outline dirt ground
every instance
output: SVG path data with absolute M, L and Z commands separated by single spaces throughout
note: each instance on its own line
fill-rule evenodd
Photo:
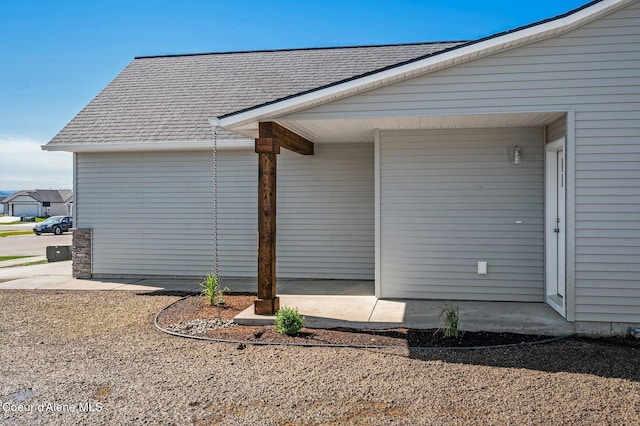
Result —
M 0 290 L 0 424 L 241 424 L 287 425 L 292 424 L 436 424 L 459 425 L 478 424 L 640 424 L 640 349 L 574 339 L 546 345 L 486 350 L 446 350 L 319 348 L 271 346 L 245 346 L 180 338 L 160 332 L 152 325 L 155 314 L 179 297 L 127 292 L 34 291 Z

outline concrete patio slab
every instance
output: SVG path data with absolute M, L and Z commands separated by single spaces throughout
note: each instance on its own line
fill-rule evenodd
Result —
M 72 266 L 70 261 L 57 262 L 40 264 L 35 265 L 0 268 L 0 280 L 7 280 L 40 276 L 63 276 L 70 279 L 72 274 L 71 273 Z
M 5 282 L 0 282 L 0 289 L 40 289 L 48 286 L 61 284 L 69 280 L 69 278 L 62 276 L 35 276 L 33 277 L 16 279 Z
M 421 300 L 385 300 L 379 299 L 370 317 L 370 322 L 385 324 L 394 324 L 395 326 L 414 327 L 421 325 L 421 328 L 435 328 L 439 327 L 438 316 L 443 302 L 432 302 Z
M 0 289 L 31 289 L 54 290 L 113 290 L 138 280 L 111 280 L 107 281 L 99 280 L 87 280 L 75 279 L 68 276 L 60 275 L 55 276 L 37 276 L 15 279 L 0 283 Z
M 508 331 L 529 334 L 557 334 L 559 330 L 566 334 L 575 333 L 575 325 L 568 322 L 549 306 L 544 303 L 498 302 L 459 302 L 459 308 L 461 313 L 460 322 L 462 329 L 473 331 L 483 330 L 488 331 Z
M 125 291 L 148 292 L 162 291 L 165 292 L 193 292 L 190 287 L 168 286 L 165 287 L 161 286 L 150 286 L 139 284 L 128 284 L 124 285 L 120 285 L 112 290 Z
M 305 295 L 280 295 L 280 307 L 296 307 L 300 313 L 306 317 L 306 325 L 310 327 L 324 328 L 339 327 L 352 327 L 357 328 L 366 327 L 377 300 L 375 296 L 336 296 L 319 295 L 315 296 Z M 269 325 L 274 323 L 275 316 L 255 315 L 253 305 L 233 318 L 236 323 L 244 325 Z
M 461 330 L 472 331 L 510 332 L 528 334 L 570 334 L 576 332 L 573 324 L 568 322 L 547 305 L 542 303 L 496 302 L 469 301 L 413 300 L 379 300 L 369 320 L 373 323 L 401 326 L 411 328 L 438 328 L 442 325 L 438 318 L 444 302 L 459 306 L 459 325 Z
M 122 282 L 110 282 L 91 280 L 67 279 L 61 282 L 57 282 L 38 288 L 44 290 L 114 290 L 124 285 Z
M 196 292 L 200 291 L 199 280 L 195 279 L 171 279 L 150 278 L 146 279 L 139 279 L 135 282 L 118 288 L 118 290 L 132 290 L 141 291 L 145 288 L 150 291 L 168 291 L 191 292 Z
M 306 317 L 306 326 L 313 328 L 328 328 L 343 327 L 373 329 L 407 328 L 430 329 L 440 328 L 441 323 L 438 317 L 444 301 L 424 300 L 387 300 L 377 299 L 373 296 L 336 296 L 280 295 L 280 306 L 297 307 L 301 315 Z M 542 303 L 490 302 L 471 302 L 461 301 L 449 303 L 459 306 L 460 330 L 467 331 L 507 332 L 526 334 L 557 335 L 566 335 L 575 333 L 575 325 L 565 320 L 548 306 Z M 251 306 L 233 319 L 242 325 L 272 325 L 276 317 L 255 315 Z

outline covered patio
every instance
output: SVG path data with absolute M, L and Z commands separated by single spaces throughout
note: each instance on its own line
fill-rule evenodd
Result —
M 490 303 L 506 302 L 502 324 L 499 320 L 495 328 L 502 330 L 510 322 L 514 331 L 545 329 L 548 323 L 535 321 L 528 327 L 530 317 L 544 316 L 551 307 L 566 318 L 567 295 L 564 285 L 565 247 L 561 252 L 548 242 L 552 240 L 565 241 L 564 213 L 548 211 L 549 199 L 560 200 L 554 193 L 558 188 L 545 187 L 545 169 L 550 169 L 548 146 L 559 139 L 563 141 L 552 151 L 564 153 L 566 144 L 572 156 L 572 136 L 565 133 L 572 116 L 562 111 L 533 111 L 527 112 L 496 112 L 488 114 L 408 115 L 378 118 L 318 118 L 319 113 L 298 113 L 279 118 L 278 122 L 248 121 L 232 130 L 255 137 L 255 152 L 259 154 L 258 216 L 259 220 L 258 275 L 258 298 L 254 311 L 242 316 L 241 321 L 261 322 L 258 315 L 271 315 L 282 305 L 291 303 L 286 299 L 287 289 L 276 285 L 276 157 L 282 146 L 300 154 L 314 155 L 314 145 L 350 143 L 374 145 L 375 209 L 375 279 L 369 294 L 351 295 L 355 297 L 371 297 L 371 308 L 366 315 L 361 311 L 354 321 L 364 324 L 381 318 L 409 326 L 428 311 L 434 319 L 443 300 L 459 300 L 467 312 L 476 312 L 468 320 L 469 324 L 480 324 L 485 331 L 491 322 L 485 314 L 497 308 Z M 322 284 L 317 295 L 336 295 L 337 288 Z M 559 270 L 559 264 L 564 267 L 553 277 L 545 275 L 545 271 Z M 514 147 L 518 150 L 517 159 L 511 157 Z M 573 173 L 569 161 L 566 173 Z M 490 304 L 479 307 L 477 300 Z M 379 300 L 375 297 L 405 301 Z M 391 308 L 394 314 L 382 314 Z

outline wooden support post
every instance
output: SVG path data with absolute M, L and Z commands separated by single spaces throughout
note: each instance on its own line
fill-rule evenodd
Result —
M 273 315 L 279 308 L 279 299 L 276 295 L 276 193 L 277 157 L 282 147 L 304 155 L 314 155 L 314 144 L 276 123 L 267 122 L 259 124 L 259 137 L 255 141 L 255 152 L 259 155 L 258 221 L 258 297 L 254 305 L 254 313 L 260 315 Z
M 279 148 L 276 141 L 271 138 L 258 138 L 255 144 L 255 150 L 258 154 L 259 158 L 258 216 L 258 231 L 259 235 L 258 254 L 258 298 L 254 305 L 254 312 L 259 315 L 272 315 L 279 309 L 279 299 L 276 295 L 276 192 L 277 154 L 279 154 Z

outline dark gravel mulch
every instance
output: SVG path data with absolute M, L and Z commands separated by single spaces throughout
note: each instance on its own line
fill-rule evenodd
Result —
M 426 330 L 401 328 L 385 330 L 329 329 L 318 329 L 304 328 L 295 336 L 280 335 L 273 326 L 237 326 L 230 328 L 209 330 L 200 336 L 217 339 L 244 342 L 295 344 L 334 345 L 416 347 L 480 347 L 539 342 L 553 338 L 553 336 L 516 334 L 517 333 L 465 332 L 457 337 L 447 337 L 439 330 L 432 329 Z M 220 307 L 209 306 L 203 296 L 191 296 L 178 301 L 163 311 L 158 316 L 158 325 L 163 328 L 175 323 L 210 318 L 233 319 L 237 314 L 253 304 L 256 298 L 255 294 L 236 294 L 225 296 L 225 305 Z M 640 339 L 618 337 L 602 339 L 583 339 L 595 343 L 622 346 L 640 347 Z

